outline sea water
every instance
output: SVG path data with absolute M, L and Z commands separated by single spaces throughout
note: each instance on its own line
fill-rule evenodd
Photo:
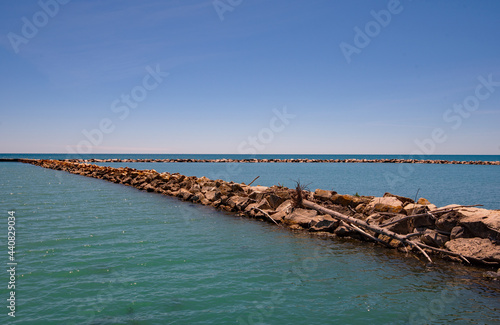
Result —
M 9 296 L 7 271 L 0 276 L 0 290 L 5 306 L 0 314 L 1 324 L 327 324 L 496 324 L 500 318 L 500 288 L 497 282 L 480 279 L 483 270 L 438 262 L 436 267 L 429 268 L 412 256 L 349 240 L 327 240 L 296 233 L 263 222 L 239 217 L 172 198 L 105 181 L 19 163 L 0 163 L 0 199 L 4 233 L 0 242 L 4 252 L 3 263 L 7 266 L 7 211 L 16 211 L 16 318 L 9 317 L 6 300 Z M 375 194 L 385 186 L 363 188 L 364 184 L 374 182 L 368 175 L 380 175 L 386 171 L 376 169 L 386 164 L 340 164 L 333 166 L 318 164 L 244 164 L 239 172 L 231 175 L 235 180 L 249 182 L 257 175 L 264 186 L 300 176 L 301 181 L 313 183 L 309 187 L 331 189 L 346 193 Z M 197 175 L 228 171 L 227 166 L 204 164 L 157 164 L 128 164 L 137 168 Z M 493 186 L 497 172 L 484 169 L 474 175 L 487 174 L 480 185 Z M 466 196 L 453 190 L 461 187 L 448 185 L 448 190 L 454 193 L 446 203 L 463 203 Z M 431 173 L 426 167 L 470 167 L 466 166 L 418 165 L 415 178 Z M 362 175 L 350 189 L 348 179 L 336 176 L 345 173 Z M 498 201 L 486 191 L 480 195 L 493 205 Z M 463 171 L 459 169 L 459 179 L 446 177 L 448 182 L 463 183 Z M 430 176 L 417 186 L 425 193 Z M 440 196 L 427 195 L 432 202 Z M 435 171 L 436 177 L 447 171 Z

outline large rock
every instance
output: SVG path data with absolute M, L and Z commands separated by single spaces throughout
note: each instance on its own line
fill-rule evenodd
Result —
M 398 213 L 404 213 L 403 204 L 400 200 L 395 197 L 379 197 L 372 199 L 369 203 L 366 208 L 367 211 L 385 212 Z
M 285 199 L 272 193 L 266 197 L 266 199 L 271 209 L 275 210 L 276 208 L 282 204 L 285 200 Z
M 313 219 L 317 216 L 317 212 L 318 211 L 299 208 L 297 208 L 290 214 L 283 218 L 283 222 L 286 224 L 290 225 L 297 224 L 304 228 L 308 228 L 309 224 L 313 220 L 317 222 L 319 220 Z
M 226 203 L 233 211 L 240 211 L 244 210 L 247 206 L 249 202 L 249 200 L 247 197 L 243 197 L 235 195 L 229 198 Z
M 331 191 L 320 189 L 316 189 L 314 193 L 314 198 L 321 201 L 328 201 L 332 198 L 333 194 L 333 192 Z
M 186 201 L 190 199 L 193 195 L 193 194 L 186 189 L 185 188 L 181 188 L 176 196 L 182 198 L 182 200 Z
M 410 198 L 405 197 L 389 193 L 390 192 L 386 192 L 383 196 L 384 197 L 394 197 L 396 198 L 404 204 L 402 205 L 406 204 L 415 203 L 413 202 L 415 201 Z
M 484 238 L 488 238 L 500 243 L 500 211 L 494 210 L 490 210 L 478 208 L 461 208 L 457 211 L 464 216 L 459 219 L 458 223 L 468 229 L 471 234 L 477 237 Z
M 309 230 L 315 232 L 329 232 L 333 233 L 338 226 L 340 225 L 340 221 L 335 219 L 328 215 L 321 215 L 316 218 L 320 220 L 316 222 L 312 221 L 310 224 L 310 226 Z
M 256 201 L 259 201 L 263 199 L 268 188 L 269 187 L 259 186 L 252 186 L 254 187 L 249 187 L 247 188 L 247 192 L 250 198 Z
M 210 190 L 205 193 L 205 198 L 210 201 L 213 202 L 220 199 L 221 195 L 221 193 L 217 190 Z
M 410 219 L 403 219 L 407 216 L 403 215 L 397 215 L 383 222 L 383 224 L 387 223 L 394 222 L 394 223 L 388 226 L 384 227 L 386 229 L 396 233 L 402 234 L 406 234 L 411 233 L 414 227 L 413 225 L 413 221 Z
M 292 200 L 286 200 L 276 208 L 276 211 L 280 212 L 281 211 L 285 211 L 286 213 L 290 213 L 292 210 L 293 204 Z
M 349 206 L 353 208 L 355 208 L 359 205 L 364 203 L 368 203 L 370 200 L 369 198 L 351 195 L 346 194 L 342 195 L 338 194 L 334 194 L 331 199 L 334 204 L 336 204 L 344 206 Z
M 422 242 L 430 246 L 437 247 L 437 248 L 442 247 L 446 244 L 445 243 L 449 240 L 449 237 L 445 235 L 441 234 L 435 230 L 427 229 L 421 237 Z
M 461 238 L 459 239 L 454 239 L 446 242 L 445 247 L 451 251 L 466 256 L 470 256 L 479 259 L 490 259 L 496 260 L 500 262 L 500 246 L 493 244 L 489 239 L 481 238 Z
M 404 204 L 404 209 L 407 215 L 414 215 L 424 213 L 428 211 L 430 211 L 429 210 L 428 206 L 414 203 L 409 203 L 405 205 Z
M 446 232 L 447 232 L 451 233 L 452 229 L 457 226 L 458 222 L 463 216 L 463 215 L 456 211 L 452 211 L 447 213 L 440 216 L 435 222 L 436 229 Z

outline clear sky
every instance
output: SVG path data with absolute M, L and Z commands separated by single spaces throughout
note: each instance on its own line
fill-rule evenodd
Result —
M 227 0 L 155 0 L 135 1 L 25 0 L 27 1 L 0 1 L 0 153 L 34 153 L 240 153 L 409 154 L 416 151 L 432 154 L 500 154 L 500 1 L 437 1 Z

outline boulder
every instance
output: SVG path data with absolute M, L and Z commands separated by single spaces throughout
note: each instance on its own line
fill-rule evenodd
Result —
M 293 205 L 293 204 L 292 200 L 287 200 L 285 201 L 279 205 L 276 209 L 277 212 L 284 211 L 287 213 L 290 213 L 292 209 Z
M 231 185 L 230 183 L 231 188 L 234 193 L 239 193 L 244 192 L 244 190 L 241 184 L 236 183 L 232 183 Z
M 468 234 L 468 233 L 467 229 L 462 226 L 457 226 L 453 228 L 452 229 L 450 233 L 450 238 L 452 239 L 467 238 L 471 237 Z
M 367 206 L 366 210 L 370 211 L 383 212 L 400 213 L 404 213 L 403 204 L 400 200 L 395 197 L 379 197 L 371 200 Z
M 232 188 L 229 184 L 225 183 L 222 183 L 218 188 L 218 189 L 222 195 L 228 195 L 232 193 Z
M 452 211 L 447 213 L 440 216 L 435 222 L 436 229 L 446 232 L 447 232 L 451 233 L 452 229 L 457 226 L 458 222 L 463 216 L 463 215 L 456 211 Z
M 327 215 L 323 215 L 318 217 L 319 221 L 315 222 L 311 222 L 309 230 L 315 232 L 329 232 L 333 233 L 338 226 L 340 225 L 340 221 L 332 218 L 331 216 Z
M 314 193 L 314 199 L 322 201 L 328 201 L 332 198 L 333 194 L 332 191 L 324 190 L 320 189 L 316 189 Z
M 335 235 L 336 235 L 339 237 L 343 237 L 350 236 L 356 233 L 353 229 L 344 224 L 339 225 L 334 231 Z
M 419 198 L 417 202 L 417 204 L 424 205 L 429 205 L 431 204 L 427 199 L 423 198 Z
M 272 193 L 266 197 L 266 199 L 271 209 L 275 209 L 282 204 L 285 200 L 285 199 Z
M 500 262 L 500 246 L 493 244 L 489 239 L 483 238 L 460 238 L 458 239 L 454 239 L 446 242 L 445 247 L 451 251 L 466 256 L 470 256 L 479 259 L 483 259 L 496 260 Z
M 177 196 L 178 197 L 182 198 L 182 200 L 186 201 L 190 199 L 193 195 L 193 194 L 186 189 L 184 188 L 182 188 L 178 191 Z
M 282 210 L 280 211 L 273 213 L 275 214 L 270 214 L 271 218 L 276 221 L 276 222 L 281 223 L 282 221 L 288 214 L 286 210 Z
M 317 211 L 313 210 L 298 208 L 297 208 L 290 214 L 286 216 L 283 220 L 284 224 L 290 225 L 297 224 L 304 228 L 307 228 L 309 224 L 317 215 Z
M 414 215 L 424 213 L 428 211 L 430 211 L 429 210 L 428 206 L 414 203 L 410 203 L 405 205 L 404 204 L 404 209 L 407 215 Z
M 457 211 L 463 216 L 458 223 L 468 229 L 472 235 L 482 238 L 489 238 L 497 242 L 500 242 L 500 211 L 483 209 L 479 208 L 461 208 Z
M 207 200 L 209 199 L 204 198 L 200 200 L 200 203 L 204 205 L 210 205 L 211 203 L 211 201 Z
M 355 196 L 346 194 L 342 195 L 338 194 L 333 194 L 331 199 L 334 204 L 336 204 L 344 206 L 349 206 L 353 208 L 355 208 L 359 205 L 365 203 L 369 203 L 370 199 L 365 197 Z
M 256 207 L 263 210 L 270 210 L 272 209 L 269 203 L 266 198 L 263 198 L 257 203 Z
M 445 235 L 441 234 L 435 230 L 427 229 L 424 233 L 420 238 L 423 243 L 428 245 L 431 246 L 439 248 L 439 247 L 443 247 L 445 244 L 449 239 L 449 237 Z
M 405 215 L 397 215 L 383 222 L 383 224 L 392 222 L 396 222 L 395 223 L 383 228 L 393 232 L 401 234 L 407 234 L 411 233 L 414 227 L 413 224 L 413 220 L 409 219 L 404 219 Z
M 191 201 L 196 203 L 198 202 L 202 202 L 202 200 L 206 200 L 205 199 L 204 195 L 200 192 L 194 194 L 193 195 L 190 199 Z
M 230 197 L 227 201 L 227 205 L 231 207 L 234 211 L 241 211 L 245 209 L 249 202 L 249 200 L 247 197 L 243 197 L 235 195 L 235 196 Z
M 221 195 L 222 194 L 218 191 L 216 190 L 210 190 L 205 193 L 205 198 L 210 201 L 212 202 L 220 199 Z
M 256 201 L 259 201 L 263 199 L 266 191 L 269 188 L 262 186 L 253 186 L 249 187 L 248 186 L 247 192 L 250 198 Z
M 385 197 L 394 197 L 396 198 L 403 203 L 403 205 L 412 203 L 416 203 L 410 198 L 409 198 L 397 195 L 392 194 L 388 192 L 387 192 L 382 196 Z

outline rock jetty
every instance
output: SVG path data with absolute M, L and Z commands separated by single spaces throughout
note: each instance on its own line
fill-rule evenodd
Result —
M 282 159 L 259 159 L 255 158 L 241 159 L 229 159 L 225 158 L 219 159 L 200 159 L 182 158 L 160 159 L 97 159 L 69 159 L 63 160 L 69 162 L 99 163 L 130 162 L 148 162 L 171 163 L 177 163 L 181 162 L 186 163 L 399 163 L 422 164 L 449 164 L 472 165 L 496 165 L 500 166 L 500 161 L 460 161 L 440 160 L 404 159 L 393 158 L 375 159 L 312 159 L 304 158 Z
M 185 175 L 158 172 L 154 170 L 139 170 L 127 167 L 115 168 L 86 163 L 54 160 L 20 159 L 19 161 L 47 168 L 100 179 L 133 187 L 146 191 L 176 197 L 182 200 L 205 205 L 246 217 L 260 219 L 279 226 L 299 231 L 307 231 L 325 237 L 349 237 L 363 241 L 377 243 L 406 253 L 411 250 L 417 258 L 431 262 L 431 256 L 467 264 L 472 264 L 498 268 L 500 264 L 500 211 L 483 209 L 473 206 L 450 205 L 438 208 L 423 197 L 417 200 L 387 193 L 380 197 L 339 194 L 334 191 L 318 189 L 313 192 L 304 190 L 299 183 L 294 190 L 281 186 L 251 186 L 245 184 Z

